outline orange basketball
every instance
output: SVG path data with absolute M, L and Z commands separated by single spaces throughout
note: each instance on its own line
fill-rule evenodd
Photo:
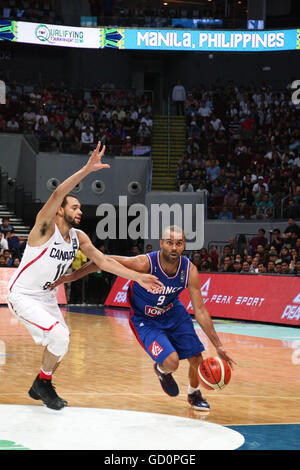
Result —
M 201 383 L 206 389 L 211 390 L 219 390 L 224 388 L 229 382 L 231 378 L 231 371 L 230 367 L 226 361 L 218 357 L 211 357 L 202 361 L 198 369 L 199 378 Z

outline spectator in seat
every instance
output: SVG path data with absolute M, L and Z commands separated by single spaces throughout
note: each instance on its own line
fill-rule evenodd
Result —
M 135 122 L 131 117 L 131 115 L 129 111 L 128 112 L 127 110 L 126 115 L 123 121 L 123 127 L 124 129 L 127 134 L 131 133 L 133 134 L 135 130 L 136 123 Z
M 288 237 L 286 235 L 293 232 L 296 233 L 299 238 L 300 234 L 300 227 L 293 218 L 289 218 L 288 221 L 288 225 L 285 229 L 283 233 L 283 239 Z
M 234 244 L 234 249 L 235 253 L 239 255 L 244 258 L 248 256 L 248 245 L 246 237 L 244 234 L 240 234 L 237 239 L 237 240 Z
M 276 273 L 275 268 L 275 262 L 271 260 L 269 260 L 267 264 L 267 273 L 274 274 Z
M 2 224 L 0 226 L 0 230 L 4 235 L 8 232 L 12 232 L 14 231 L 14 227 L 13 226 L 10 222 L 10 221 L 9 217 L 3 217 L 2 220 Z
M 242 189 L 240 194 L 239 201 L 238 206 L 239 204 L 239 211 L 241 218 L 250 219 L 252 214 L 253 214 L 253 210 L 254 198 L 251 189 L 249 189 L 249 187 L 245 185 Z
M 193 263 L 196 267 L 199 273 L 201 270 L 201 257 L 199 253 L 194 253 L 193 258 L 192 256 L 192 261 Z
M 220 173 L 220 166 L 217 164 L 215 159 L 212 159 L 210 162 L 210 166 L 208 166 L 206 170 L 207 172 L 207 174 L 211 181 L 217 179 Z
M 224 205 L 228 207 L 229 211 L 230 211 L 234 214 L 236 214 L 237 213 L 239 198 L 238 194 L 234 192 L 234 191 L 231 187 L 228 191 L 228 192 L 224 197 Z
M 202 100 L 200 104 L 200 106 L 198 110 L 198 114 L 203 118 L 209 118 L 212 112 L 211 108 L 206 100 Z
M 233 215 L 231 211 L 229 209 L 227 205 L 224 205 L 222 210 L 219 212 L 218 217 L 219 220 L 233 220 Z
M 212 245 L 209 252 L 209 255 L 211 259 L 211 270 L 217 272 L 219 268 L 219 256 L 220 256 L 216 245 Z
M 291 255 L 290 264 L 289 266 L 292 271 L 294 270 L 296 262 L 297 257 L 300 255 L 300 251 L 295 248 L 291 248 L 290 253 Z
M 150 113 L 146 113 L 145 116 L 142 117 L 140 123 L 145 122 L 147 127 L 151 130 L 153 126 L 153 121 L 150 115 Z
M 81 143 L 87 147 L 87 148 L 91 147 L 89 146 L 94 143 L 94 136 L 89 127 L 87 127 L 86 130 L 81 133 Z
M 232 256 L 225 256 L 224 259 L 224 263 L 221 267 L 221 272 L 234 272 L 233 263 L 231 257 Z
M 144 121 L 140 124 L 139 128 L 137 132 L 137 136 L 142 138 L 145 139 L 149 139 L 151 137 L 151 133 L 150 129 L 149 129 Z
M 7 267 L 6 261 L 4 256 L 2 253 L 0 256 L 0 268 L 3 267 Z
M 281 275 L 282 273 L 282 261 L 281 259 L 277 259 L 275 262 L 275 270 L 276 274 Z
M 242 265 L 242 268 L 240 272 L 244 274 L 251 274 L 250 267 L 250 265 L 248 261 L 244 261 Z
M 133 155 L 133 144 L 130 136 L 128 135 L 127 134 L 125 141 L 122 146 L 122 155 L 126 156 L 130 156 Z
M 60 142 L 61 141 L 63 137 L 63 133 L 58 125 L 57 124 L 52 132 L 51 130 L 51 134 L 52 138 L 54 138 L 56 142 Z
M 6 238 L 6 234 L 0 232 L 0 251 L 1 255 L 4 249 L 5 250 L 9 249 L 8 244 L 8 242 Z
M 14 231 L 7 231 L 5 235 L 6 241 L 7 239 L 8 248 L 14 257 L 18 256 L 19 254 L 20 244 L 19 237 L 16 236 L 13 232 Z
M 201 263 L 200 271 L 203 272 L 211 272 L 210 264 L 206 261 L 202 262 Z
M 3 251 L 2 255 L 4 256 L 6 265 L 9 266 L 11 266 L 13 262 L 13 258 L 12 258 L 10 250 L 3 250 Z
M 251 239 L 250 238 L 249 245 L 249 246 L 253 253 L 254 252 L 256 251 L 257 245 L 261 244 L 264 248 L 265 247 L 268 245 L 268 241 L 266 237 L 265 236 L 265 230 L 264 228 L 260 228 L 257 235 Z
M 282 273 L 283 275 L 288 274 L 293 274 L 293 272 L 294 271 L 290 270 L 289 266 L 289 262 L 288 261 L 284 259 L 282 262 Z
M 263 200 L 258 203 L 257 205 L 256 214 L 256 218 L 259 219 L 269 219 L 273 217 L 274 215 L 274 205 L 270 198 L 270 197 L 269 193 L 265 193 L 263 196 Z
M 255 193 L 259 193 L 263 191 L 268 192 L 268 184 L 264 182 L 264 178 L 263 176 L 259 176 L 256 183 L 253 186 L 252 190 L 255 196 L 257 194 Z
M 275 228 L 272 233 L 272 242 L 271 240 L 272 246 L 274 246 L 276 248 L 277 254 L 279 254 L 283 245 L 283 241 L 280 235 L 282 234 L 278 228 Z
M 296 205 L 296 201 L 293 199 L 289 199 L 288 202 L 288 206 L 285 210 L 284 208 L 283 214 L 284 218 L 289 218 L 296 219 L 300 217 L 300 213 L 299 206 Z
M 300 275 L 300 256 L 297 256 L 295 259 L 295 266 L 293 272 L 293 274 L 298 275 Z
M 240 273 L 242 269 L 241 261 L 239 259 L 235 259 L 233 265 L 233 272 L 238 273 Z
M 255 257 L 257 255 L 259 255 L 259 260 L 263 262 L 265 264 L 267 260 L 268 255 L 267 248 L 268 247 L 264 247 L 260 242 L 257 246 L 255 253 Z
M 267 271 L 265 265 L 261 262 L 258 263 L 258 268 L 257 272 L 261 274 L 266 273 Z
M 284 245 L 281 250 L 280 254 L 280 258 L 283 260 L 286 260 L 289 264 L 291 260 L 291 257 L 289 249 Z
M 15 132 L 15 133 L 19 132 L 20 126 L 18 122 L 16 121 L 16 117 L 14 116 L 12 116 L 10 120 L 7 123 L 7 131 L 10 132 Z
M 180 185 L 180 192 L 194 192 L 194 188 L 192 184 L 188 181 L 184 181 L 183 184 Z
M 20 258 L 14 258 L 13 260 L 12 267 L 18 267 L 20 263 Z
M 26 127 L 33 126 L 36 122 L 36 115 L 34 111 L 32 110 L 31 106 L 28 106 L 26 110 L 23 114 L 23 118 L 24 126 Z

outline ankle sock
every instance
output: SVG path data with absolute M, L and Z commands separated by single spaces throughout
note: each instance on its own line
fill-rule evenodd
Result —
M 52 371 L 44 371 L 41 367 L 39 377 L 41 379 L 51 380 L 52 376 Z
M 158 363 L 157 366 L 158 371 L 162 374 L 166 374 L 166 372 L 162 371 Z
M 198 390 L 198 386 L 197 388 L 194 388 L 189 385 L 188 388 L 188 393 L 189 395 L 193 393 L 197 390 Z

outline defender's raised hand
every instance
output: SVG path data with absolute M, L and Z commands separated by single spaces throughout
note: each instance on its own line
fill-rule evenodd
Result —
M 92 153 L 86 165 L 86 170 L 87 168 L 88 172 L 92 172 L 100 170 L 104 168 L 110 168 L 110 166 L 111 165 L 102 163 L 102 156 L 104 155 L 105 151 L 105 145 L 103 145 L 103 147 L 101 151 L 100 152 L 101 142 L 99 141 L 97 146 Z

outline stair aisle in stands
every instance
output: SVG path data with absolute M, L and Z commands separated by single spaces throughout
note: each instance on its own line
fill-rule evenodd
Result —
M 170 121 L 170 171 L 168 171 L 168 115 L 155 115 L 153 121 L 152 144 L 152 159 L 153 163 L 152 174 L 152 191 L 177 191 L 176 179 L 177 163 L 186 149 L 186 123 L 185 116 L 171 116 Z

